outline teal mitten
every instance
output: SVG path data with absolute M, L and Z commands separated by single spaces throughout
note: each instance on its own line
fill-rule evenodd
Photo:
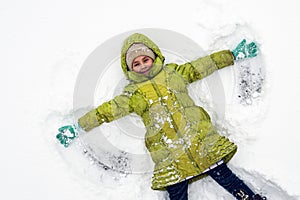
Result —
M 69 125 L 63 126 L 58 129 L 59 133 L 56 136 L 56 137 L 63 146 L 64 144 L 64 147 L 68 147 L 72 142 L 78 135 L 79 130 L 80 128 L 79 124 L 75 124 L 77 125 Z
M 255 42 L 252 42 L 248 44 L 246 44 L 246 39 L 243 39 L 238 45 L 232 52 L 233 56 L 234 56 L 234 60 L 239 60 L 247 58 L 251 58 L 257 56 L 258 50 L 257 46 Z

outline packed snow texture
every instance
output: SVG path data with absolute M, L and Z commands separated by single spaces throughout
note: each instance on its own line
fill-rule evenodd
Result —
M 2 118 L 4 122 L 2 126 L 1 165 L 1 199 L 64 199 L 113 199 L 156 199 L 160 200 L 168 199 L 167 192 L 150 190 L 152 163 L 142 142 L 144 128 L 139 118 L 133 115 L 109 124 L 104 125 L 79 138 L 69 148 L 65 148 L 56 141 L 55 137 L 58 127 L 75 122 L 74 116 L 89 109 L 73 110 L 73 94 L 79 72 L 84 62 L 94 49 L 115 35 L 136 29 L 151 28 L 172 30 L 187 36 L 200 45 L 204 53 L 208 54 L 223 49 L 232 49 L 244 38 L 258 43 L 260 49 L 259 56 L 250 60 L 237 62 L 234 66 L 223 69 L 204 80 L 192 84 L 189 88 L 190 93 L 196 103 L 207 110 L 219 132 L 228 137 L 238 145 L 238 152 L 228 166 L 255 191 L 275 200 L 290 200 L 299 199 L 300 171 L 298 121 L 300 117 L 300 110 L 298 104 L 300 100 L 300 91 L 297 87 L 300 82 L 296 53 L 299 45 L 299 16 L 297 0 L 278 1 L 199 0 L 189 0 L 179 4 L 166 1 L 152 1 L 141 9 L 139 1 L 50 1 L 31 1 L 6 1 L 0 8 L 1 35 L 0 40 L 1 65 L 3 70 L 1 74 L 2 108 Z M 191 184 L 189 188 L 189 199 L 233 199 L 231 195 L 218 186 L 211 178 L 207 177 Z M 108 100 L 119 91 L 124 79 L 120 80 L 121 68 L 105 70 L 109 81 L 96 83 L 100 86 L 95 93 L 95 104 Z M 108 151 L 104 147 L 103 138 L 119 148 Z M 123 125 L 127 122 L 132 123 L 136 131 L 130 135 L 121 134 L 132 127 Z M 144 160 L 138 163 L 131 155 L 141 155 Z M 167 59 L 182 62 L 181 58 L 170 55 Z M 222 93 L 214 93 L 214 87 L 222 87 Z M 219 81 L 221 85 L 212 87 L 208 83 Z M 117 75 L 109 75 L 110 71 L 120 70 Z M 218 99 L 217 94 L 221 94 L 222 99 Z M 272 9 L 265 9 L 272 5 Z

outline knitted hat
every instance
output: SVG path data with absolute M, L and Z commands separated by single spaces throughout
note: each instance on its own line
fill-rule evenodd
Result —
M 145 45 L 141 43 L 134 43 L 134 44 L 130 46 L 131 47 L 127 50 L 126 57 L 126 62 L 129 69 L 132 70 L 132 64 L 135 58 L 142 55 L 147 56 L 148 56 L 154 60 L 155 59 L 155 55 L 153 51 Z

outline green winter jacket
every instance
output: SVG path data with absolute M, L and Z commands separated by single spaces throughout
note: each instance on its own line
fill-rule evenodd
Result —
M 124 43 L 121 54 L 121 63 L 123 71 L 130 82 L 124 89 L 123 93 L 109 101 L 92 110 L 79 119 L 79 123 L 82 128 L 87 131 L 100 125 L 105 122 L 107 123 L 120 118 L 134 112 L 141 116 L 147 131 L 145 137 L 145 144 L 151 155 L 153 161 L 155 165 L 152 180 L 152 189 L 165 189 L 165 187 L 199 175 L 210 166 L 221 160 L 228 162 L 235 153 L 237 149 L 236 145 L 229 141 L 226 137 L 219 135 L 212 125 L 209 115 L 202 107 L 196 106 L 194 102 L 188 94 L 187 88 L 188 84 L 201 79 L 213 73 L 214 71 L 233 64 L 234 60 L 231 52 L 228 50 L 221 51 L 185 64 L 180 65 L 172 63 L 164 65 L 164 58 L 158 46 L 145 36 L 141 34 L 136 33 L 127 38 Z M 155 52 L 156 58 L 150 72 L 148 77 L 128 70 L 126 63 L 126 50 L 134 43 L 143 43 Z

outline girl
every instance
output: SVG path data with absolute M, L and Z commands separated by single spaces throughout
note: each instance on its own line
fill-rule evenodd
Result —
M 120 118 L 134 112 L 142 118 L 146 128 L 145 144 L 155 165 L 152 178 L 152 189 L 159 190 L 166 189 L 171 200 L 182 200 L 187 199 L 188 183 L 193 180 L 209 175 L 237 199 L 252 200 L 267 199 L 255 193 L 227 167 L 226 163 L 233 157 L 238 147 L 227 138 L 218 134 L 212 124 L 208 113 L 201 107 L 197 106 L 188 94 L 187 85 L 211 74 L 215 71 L 234 64 L 235 60 L 257 56 L 257 48 L 254 42 L 247 45 L 245 39 L 232 51 L 226 49 L 181 65 L 173 63 L 164 65 L 164 57 L 156 44 L 143 34 L 135 33 L 127 38 L 124 42 L 121 53 L 121 64 L 124 74 L 130 82 L 124 89 L 123 93 L 87 113 L 79 119 L 76 125 L 60 127 L 57 137 L 66 148 L 77 135 L 79 128 L 88 131 L 100 125 Z M 68 138 L 65 131 L 70 131 L 73 136 Z

